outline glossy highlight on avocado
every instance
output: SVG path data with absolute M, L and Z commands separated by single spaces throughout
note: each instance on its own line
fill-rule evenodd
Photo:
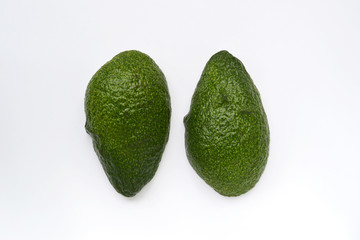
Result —
M 86 122 L 85 127 L 88 134 L 92 137 L 94 148 L 109 180 L 114 188 L 123 195 L 129 197 L 133 196 L 141 190 L 153 177 L 157 169 L 167 142 L 169 133 L 171 109 L 169 93 L 165 76 L 155 62 L 147 55 L 138 51 L 133 50 L 120 53 L 100 68 L 91 79 L 86 90 L 85 103 Z
M 238 196 L 248 191 L 255 186 L 263 172 L 266 165 L 269 152 L 269 128 L 267 118 L 257 89 L 241 61 L 226 51 L 220 51 L 211 57 L 204 69 L 193 96 L 189 113 L 184 117 L 185 133 L 185 143 L 188 160 L 199 176 L 216 191 L 225 196 Z

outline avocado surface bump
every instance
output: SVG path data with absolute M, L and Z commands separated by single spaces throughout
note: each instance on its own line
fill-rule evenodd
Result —
M 189 113 L 184 117 L 185 133 L 185 143 L 188 160 L 199 176 L 208 184 L 219 193 L 225 196 L 238 196 L 248 191 L 255 186 L 263 172 L 266 164 L 269 152 L 269 128 L 267 118 L 257 89 L 241 61 L 226 51 L 220 51 L 211 57 L 204 69 L 193 96 Z

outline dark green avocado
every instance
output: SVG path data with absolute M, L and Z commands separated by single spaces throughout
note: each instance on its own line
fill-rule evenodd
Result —
M 245 193 L 255 186 L 263 172 L 266 164 L 269 152 L 269 128 L 266 115 L 257 89 L 241 61 L 226 51 L 220 51 L 211 57 L 204 69 L 193 96 L 189 113 L 184 117 L 185 133 L 185 141 L 187 156 L 191 165 L 202 179 L 219 193 L 225 196 L 237 196 Z
M 124 196 L 131 197 L 140 191 L 153 177 L 157 169 L 168 139 L 171 110 L 169 93 L 165 76 L 155 62 L 147 55 L 138 51 L 133 50 L 120 53 L 100 68 L 91 79 L 86 90 L 85 103 L 86 122 L 85 126 L 87 133 L 93 138 L 93 145 L 105 172 L 113 187 Z

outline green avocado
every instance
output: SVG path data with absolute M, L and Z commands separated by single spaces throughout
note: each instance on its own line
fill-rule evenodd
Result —
M 211 57 L 204 69 L 193 96 L 189 113 L 184 117 L 185 133 L 185 143 L 187 156 L 191 165 L 202 179 L 219 193 L 225 196 L 238 196 L 248 191 L 255 186 L 263 172 L 266 164 L 269 152 L 269 128 L 266 115 L 257 89 L 241 61 L 226 51 L 220 51 Z
M 147 55 L 141 52 L 133 50 L 120 53 L 100 68 L 91 79 L 86 90 L 85 103 L 86 122 L 85 127 L 87 132 L 92 138 L 94 148 L 109 180 L 114 188 L 124 196 L 131 197 L 138 193 L 153 177 L 157 169 L 168 139 L 171 110 L 169 93 L 165 76 L 155 62 Z

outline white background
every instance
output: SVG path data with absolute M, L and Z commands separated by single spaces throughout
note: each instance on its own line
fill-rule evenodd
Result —
M 339 1 L 323 0 L 283 1 L 144 1 L 50 1 L 46 0 L 22 1 L 1 0 L 0 6 L 0 239 L 279 239 L 360 239 L 360 93 L 360 2 L 356 0 Z M 92 143 L 84 128 L 85 118 L 83 103 L 86 86 L 93 74 L 107 61 L 119 52 L 135 48 L 151 56 L 163 71 L 167 79 L 172 102 L 172 113 L 170 137 L 159 168 L 153 180 L 134 198 L 126 198 L 116 192 L 109 183 L 93 150 Z M 242 60 L 259 89 L 269 121 L 271 133 L 270 155 L 266 169 L 259 183 L 249 192 L 239 197 L 229 198 L 219 195 L 200 178 L 190 166 L 185 155 L 183 118 L 189 109 L 191 97 L 205 64 L 212 55 L 223 48 Z

